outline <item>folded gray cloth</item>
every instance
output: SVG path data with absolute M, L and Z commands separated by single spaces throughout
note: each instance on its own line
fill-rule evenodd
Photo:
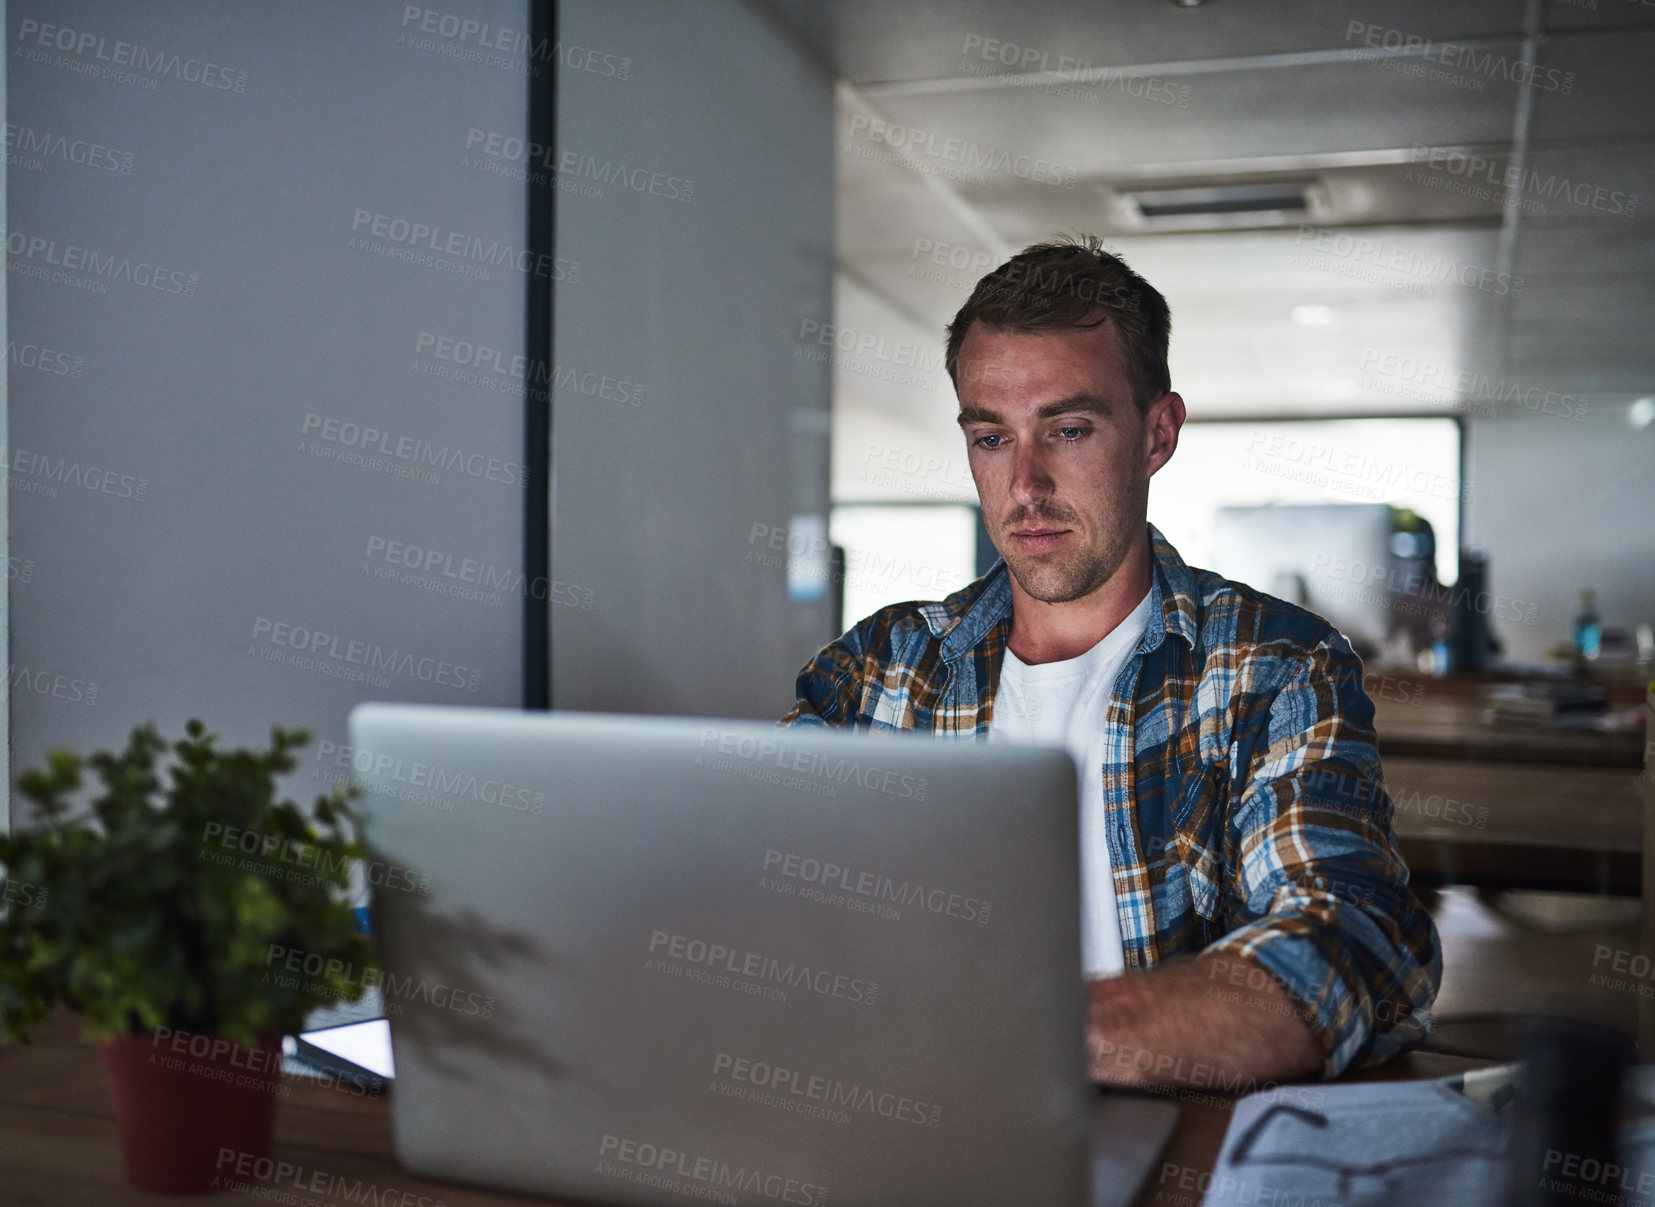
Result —
M 1284 1099 L 1280 1091 L 1248 1096 L 1238 1102 L 1202 1207 L 1413 1207 L 1498 1207 L 1507 1201 L 1517 1163 L 1509 1150 L 1516 1095 L 1516 1066 L 1507 1065 L 1434 1081 L 1363 1083 L 1318 1087 L 1317 1110 Z M 1620 1207 L 1655 1207 L 1655 1068 L 1639 1067 L 1630 1073 L 1618 1141 L 1621 1164 L 1607 1165 L 1561 1153 L 1543 1154 L 1542 1175 L 1568 1181 L 1571 1201 Z

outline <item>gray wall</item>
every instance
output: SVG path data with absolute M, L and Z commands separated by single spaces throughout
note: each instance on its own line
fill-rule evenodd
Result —
M 9 649 L 10 618 L 9 591 L 12 569 L 9 553 L 9 489 L 0 492 L 0 556 L 5 556 L 8 570 L 8 589 L 0 594 L 0 665 L 10 668 Z M 5 52 L 9 41 L 6 0 L 0 0 L 0 120 L 5 118 L 7 59 Z M 10 697 L 10 674 L 0 685 L 0 726 L 9 731 Z M 5 430 L 9 403 L 8 374 L 0 374 L 0 430 Z M 9 832 L 11 816 L 10 792 L 0 793 L 0 835 Z M 0 751 L 0 775 L 5 783 L 10 784 L 10 741 Z M 0 230 L 6 229 L 6 173 L 0 173 Z M 0 290 L 0 333 L 6 332 L 7 290 Z M 5 459 L 0 458 L 0 475 L 4 474 Z
M 774 717 L 791 705 L 794 673 L 831 632 L 826 603 L 790 601 L 786 584 L 787 529 L 792 514 L 826 514 L 828 364 L 797 355 L 800 321 L 830 315 L 833 205 L 832 84 L 759 9 L 734 2 L 565 0 L 560 6 L 562 43 L 632 59 L 624 82 L 569 69 L 559 75 L 559 153 L 592 157 L 578 171 L 646 170 L 641 189 L 602 183 L 600 196 L 568 187 L 558 193 L 557 247 L 584 265 L 578 283 L 559 283 L 555 303 L 555 346 L 561 366 L 643 385 L 642 405 L 559 394 L 554 424 L 556 491 L 554 563 L 558 578 L 592 593 L 597 607 L 552 609 L 553 701 L 563 708 Z
M 1492 591 L 1523 602 L 1534 624 L 1494 622 L 1496 633 L 1507 642 L 1506 659 L 1528 662 L 1541 660 L 1550 647 L 1570 641 L 1581 588 L 1594 589 L 1605 626 L 1631 630 L 1639 623 L 1655 623 L 1655 425 L 1632 427 L 1624 403 L 1588 407 L 1584 419 L 1542 414 L 1467 422 L 1465 444 L 1467 498 L 1465 544 L 1488 551 Z
M 467 131 L 522 132 L 527 95 L 519 60 L 472 61 L 441 52 L 470 49 L 461 38 L 421 33 L 392 0 L 229 5 L 212 0 L 20 0 L 9 9 L 10 235 L 10 487 L 11 591 L 12 740 L 17 768 L 38 764 L 48 747 L 106 748 L 147 718 L 175 736 L 194 714 L 235 742 L 264 739 L 272 723 L 303 724 L 340 743 L 349 706 L 365 698 L 486 705 L 519 703 L 521 590 L 513 585 L 476 600 L 427 588 L 519 567 L 522 496 L 503 464 L 521 460 L 521 398 L 426 372 L 458 368 L 421 335 L 521 353 L 524 272 L 483 259 L 493 244 L 523 245 L 523 185 L 468 162 Z M 423 582 L 380 578 L 394 541 L 436 554 Z M 523 0 L 464 5 L 495 27 L 525 28 Z M 434 228 L 416 248 L 403 222 Z
M 772 540 L 796 514 L 826 513 L 828 366 L 793 356 L 800 319 L 828 314 L 832 252 L 832 90 L 760 11 L 735 3 L 563 4 L 557 160 L 522 149 L 528 67 L 552 61 L 481 45 L 527 27 L 525 0 L 433 7 L 429 21 L 388 0 L 227 6 L 210 0 L 27 0 L 11 5 L 10 326 L 11 733 L 17 768 L 38 764 L 49 747 L 109 748 L 147 718 L 172 735 L 197 714 L 232 742 L 263 741 L 272 723 L 309 725 L 323 742 L 343 743 L 346 712 L 363 698 L 506 706 L 520 703 L 521 534 L 521 394 L 547 382 L 521 363 L 524 272 L 489 254 L 523 247 L 525 172 L 545 170 L 557 178 L 559 261 L 530 270 L 556 278 L 556 536 L 551 596 L 556 704 L 563 707 L 771 716 L 788 707 L 794 671 L 830 632 L 825 601 L 792 602 Z M 311 758 L 297 790 L 317 791 L 340 767 Z M 450 28 L 453 12 L 487 29 Z

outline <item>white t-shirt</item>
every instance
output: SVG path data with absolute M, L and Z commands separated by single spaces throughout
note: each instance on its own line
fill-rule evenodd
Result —
M 1101 769 L 1109 754 L 1108 709 L 1115 681 L 1147 629 L 1151 594 L 1147 592 L 1136 608 L 1094 647 L 1073 659 L 1034 665 L 1024 663 L 1009 650 L 1005 650 L 990 724 L 989 741 L 1066 748 L 1079 767 L 1079 794 L 1083 971 L 1088 978 L 1123 973 L 1124 957 L 1105 831 Z

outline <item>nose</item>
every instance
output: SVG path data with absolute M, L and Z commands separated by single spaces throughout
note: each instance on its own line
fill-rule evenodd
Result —
M 1042 451 L 1034 441 L 1020 441 L 1014 451 L 1013 475 L 1010 487 L 1011 498 L 1018 504 L 1027 506 L 1048 498 L 1052 493 L 1053 485 Z

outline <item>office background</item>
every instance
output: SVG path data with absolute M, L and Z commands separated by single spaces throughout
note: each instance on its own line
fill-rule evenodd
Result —
M 539 594 L 551 615 L 553 698 L 562 707 L 763 716 L 788 707 L 793 672 L 828 629 L 825 602 L 789 600 L 784 560 L 749 534 L 826 510 L 828 366 L 792 357 L 791 331 L 832 306 L 832 86 L 773 27 L 739 6 L 561 4 L 564 55 L 487 52 L 449 28 L 449 12 L 386 2 L 225 7 L 169 2 L 146 6 L 14 3 L 8 11 L 12 296 L 9 434 L 13 750 L 18 768 L 39 762 L 49 747 L 107 748 L 144 717 L 172 733 L 197 714 L 233 741 L 261 740 L 273 722 L 310 725 L 321 740 L 342 744 L 346 711 L 364 698 L 515 707 L 521 701 L 522 608 Z M 555 260 L 525 263 L 525 65 L 557 74 L 558 141 L 608 181 L 558 199 Z M 523 575 L 523 394 L 550 386 L 555 414 L 556 560 L 548 581 Z M 526 274 L 555 278 L 555 365 L 524 365 L 523 295 Z M 214 67 L 205 83 L 155 70 L 97 79 L 119 42 Z M 453 10 L 514 37 L 528 29 L 528 5 L 490 2 Z M 656 172 L 692 185 L 672 199 L 648 191 Z M 59 142 L 95 144 L 90 164 L 54 152 Z M 88 271 L 87 252 L 115 266 Z
M 833 630 L 821 537 L 854 528 L 834 506 L 970 502 L 940 351 L 940 327 L 986 266 L 1053 230 L 1098 230 L 1168 296 L 1174 311 L 1173 378 L 1190 404 L 1189 464 L 1205 421 L 1269 438 L 1287 420 L 1404 414 L 1457 423 L 1464 465 L 1445 493 L 1464 522 L 1457 541 L 1487 551 L 1497 591 L 1532 605 L 1533 621 L 1500 627 L 1510 657 L 1532 662 L 1566 637 L 1578 589 L 1592 587 L 1612 624 L 1655 620 L 1655 354 L 1650 351 L 1654 105 L 1655 10 L 1632 1 L 1351 4 L 950 4 L 564 0 L 555 48 L 524 47 L 529 4 L 12 2 L 6 5 L 9 730 L 15 769 L 56 747 L 107 748 L 145 717 L 173 733 L 198 714 L 234 742 L 258 740 L 278 721 L 342 744 L 348 708 L 364 698 L 507 706 L 522 702 L 522 608 L 538 592 L 549 612 L 551 701 L 558 707 L 767 717 L 786 709 L 796 668 Z M 1140 193 L 1243 183 L 1306 187 L 1282 220 L 1155 226 Z M 523 395 L 549 387 L 553 414 L 550 576 L 536 582 L 523 566 Z M 556 226 L 549 259 L 523 259 L 529 174 L 555 183 Z M 525 284 L 552 281 L 552 364 L 523 364 Z M 555 72 L 557 146 L 525 146 L 528 71 Z M 894 587 L 913 597 L 960 569 L 923 551 L 963 547 L 956 534 L 920 546 Z M 1271 486 L 1327 468 L 1280 450 L 1263 470 L 1233 466 L 1231 479 Z M 307 793 L 340 769 L 315 758 L 299 783 Z M 1405 480 L 1425 467 L 1389 452 Z

